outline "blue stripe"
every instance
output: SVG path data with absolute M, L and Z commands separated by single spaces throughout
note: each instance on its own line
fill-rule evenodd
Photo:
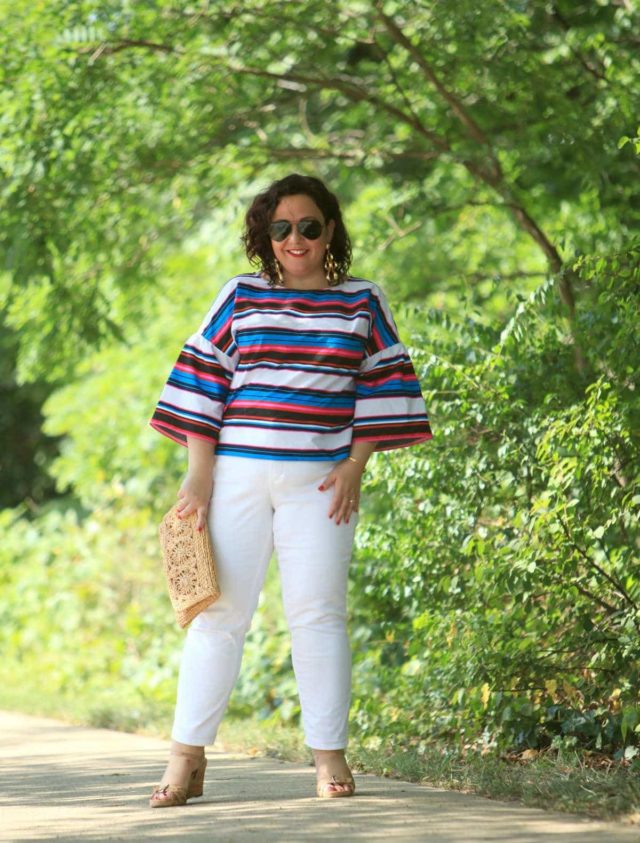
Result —
M 197 413 L 169 404 L 165 402 L 159 401 L 156 407 L 181 418 L 190 419 L 202 422 L 216 429 L 221 428 L 221 423 L 219 420 L 207 415 Z
M 428 421 L 427 416 L 422 412 L 417 414 L 405 414 L 378 416 L 372 416 L 364 418 L 358 418 L 354 419 L 354 426 L 376 425 L 382 423 L 389 425 L 394 425 L 403 424 L 410 421 Z
M 230 392 L 229 404 L 232 404 L 235 399 L 272 401 L 285 404 L 292 403 L 305 404 L 322 408 L 329 406 L 353 407 L 355 403 L 355 395 L 351 393 L 330 393 L 325 395 L 315 394 L 310 391 L 301 392 L 301 391 L 284 387 L 262 387 L 250 385 L 246 385 Z
M 230 329 L 231 319 L 232 321 L 235 301 L 235 290 L 232 290 L 226 300 L 216 311 L 211 317 L 210 321 L 201 333 L 207 340 L 211 341 L 211 337 L 216 334 L 222 329 Z
M 201 393 L 216 399 L 224 400 L 228 393 L 228 386 L 222 386 L 218 384 L 213 384 L 203 380 L 192 374 L 182 372 L 178 370 L 174 370 L 169 377 L 168 382 L 172 385 L 192 391 Z
M 260 300 L 271 299 L 275 296 L 284 298 L 289 297 L 303 297 L 310 294 L 313 302 L 335 300 L 340 298 L 350 303 L 359 299 L 365 304 L 368 296 L 368 291 L 358 290 L 349 292 L 339 287 L 332 288 L 331 290 L 295 290 L 287 288 L 278 288 L 266 290 L 261 290 L 256 288 L 252 285 L 242 285 L 238 282 L 238 286 L 242 291 L 243 298 Z
M 302 451 L 298 453 L 288 451 L 284 453 L 280 451 L 263 447 L 259 448 L 253 448 L 249 446 L 241 446 L 218 444 L 216 448 L 216 453 L 241 457 L 247 457 L 263 459 L 298 461 L 304 460 L 308 461 L 341 460 L 346 458 L 350 451 L 350 445 L 334 451 L 313 450 Z
M 382 396 L 392 395 L 400 397 L 412 397 L 421 395 L 420 386 L 416 383 L 404 383 L 400 384 L 396 381 L 391 380 L 387 383 L 373 387 L 369 387 L 359 384 L 356 385 L 356 398 L 370 397 L 379 395 Z
M 246 344 L 255 344 L 257 340 L 260 345 L 280 342 L 291 346 L 314 347 L 321 346 L 325 348 L 345 348 L 358 349 L 363 347 L 364 337 L 334 334 L 324 331 L 319 331 L 312 334 L 300 332 L 294 330 L 286 331 L 267 329 L 237 329 L 237 343 L 241 348 Z
M 372 308 L 374 312 L 374 326 L 379 332 L 384 343 L 384 347 L 388 347 L 393 345 L 398 342 L 398 339 L 392 331 L 390 326 L 387 326 L 386 317 L 382 308 L 380 302 L 376 296 L 372 294 Z

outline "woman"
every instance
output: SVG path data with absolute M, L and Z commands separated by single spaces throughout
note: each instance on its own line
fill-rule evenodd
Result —
M 356 787 L 345 757 L 351 689 L 351 654 L 347 628 L 347 576 L 358 515 L 362 474 L 371 452 L 411 445 L 432 438 L 425 406 L 411 361 L 397 331 L 384 294 L 374 282 L 348 275 L 352 250 L 336 197 L 316 178 L 294 174 L 277 181 L 256 197 L 247 213 L 243 239 L 249 260 L 262 271 L 238 275 L 224 284 L 196 333 L 187 340 L 170 375 L 149 424 L 188 449 L 188 473 L 178 493 L 180 518 L 196 513 L 198 530 L 209 526 L 222 597 L 195 618 L 188 630 L 181 662 L 169 764 L 149 803 L 154 807 L 183 804 L 187 798 L 201 795 L 206 764 L 203 747 L 213 743 L 240 668 L 243 645 L 274 547 L 281 575 L 283 604 L 291 635 L 293 666 L 298 686 L 305 740 L 315 755 L 318 797 L 351 797 Z

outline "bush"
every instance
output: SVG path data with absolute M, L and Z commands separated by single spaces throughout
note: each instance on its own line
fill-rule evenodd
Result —
M 502 331 L 470 320 L 455 325 L 431 312 L 416 340 L 434 419 L 434 442 L 373 462 L 368 491 L 375 504 L 358 537 L 355 598 L 359 644 L 369 651 L 360 665 L 357 724 L 365 734 L 385 734 L 398 739 L 434 737 L 535 747 L 547 745 L 558 735 L 575 736 L 581 745 L 621 753 L 638 742 L 639 667 L 636 644 L 639 628 L 638 495 L 639 420 L 637 323 L 638 249 L 623 254 L 576 261 L 573 282 L 579 306 L 573 325 L 562 315 L 551 278 L 519 305 L 517 314 Z M 577 346 L 585 357 L 581 370 L 575 368 Z

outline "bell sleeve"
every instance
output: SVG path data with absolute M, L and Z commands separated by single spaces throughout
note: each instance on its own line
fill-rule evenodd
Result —
M 149 423 L 157 431 L 182 445 L 187 446 L 187 435 L 209 441 L 215 446 L 218 441 L 225 404 L 239 356 L 232 329 L 235 297 L 235 285 L 228 281 L 219 293 L 196 332 L 186 340 L 168 377 Z
M 376 442 L 375 451 L 388 450 L 411 445 L 431 439 L 432 435 L 425 404 L 412 362 L 405 346 L 399 339 L 398 332 L 390 308 L 382 290 L 375 286 L 371 296 L 371 319 L 369 336 L 365 345 L 365 353 L 355 380 L 355 404 L 352 441 L 364 440 Z

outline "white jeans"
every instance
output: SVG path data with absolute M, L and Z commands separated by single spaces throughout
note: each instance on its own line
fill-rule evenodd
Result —
M 218 455 L 215 462 L 213 493 L 207 515 L 222 596 L 194 619 L 188 628 L 181 662 L 172 738 L 182 743 L 205 746 L 213 743 L 240 669 L 244 641 L 254 613 L 270 559 L 275 548 L 281 579 L 283 605 L 291 636 L 292 660 L 300 701 L 305 743 L 316 750 L 346 748 L 351 694 L 351 651 L 347 628 L 347 581 L 358 512 L 338 525 L 328 514 L 335 487 L 319 492 L 318 487 L 337 463 L 332 461 L 274 460 Z

